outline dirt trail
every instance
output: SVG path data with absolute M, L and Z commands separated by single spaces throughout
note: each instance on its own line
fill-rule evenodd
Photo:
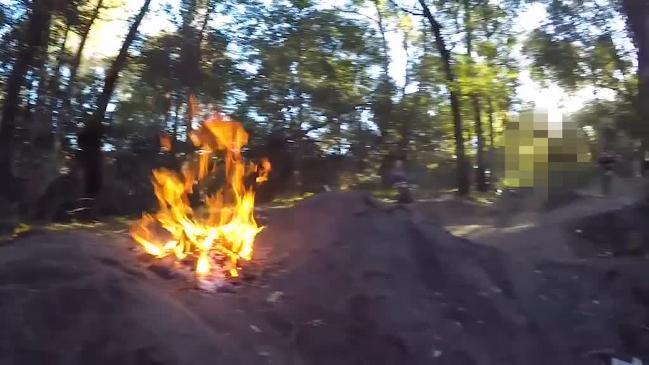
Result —
M 611 196 L 606 197 L 600 196 L 597 182 L 579 192 L 580 198 L 558 208 L 543 212 L 521 212 L 511 220 L 509 227 L 496 226 L 497 208 L 470 204 L 463 209 L 438 209 L 437 213 L 450 231 L 457 235 L 505 252 L 509 256 L 508 266 L 514 287 L 524 305 L 540 315 L 543 331 L 556 348 L 561 348 L 563 339 L 549 335 L 563 324 L 577 335 L 590 338 L 599 335 L 610 339 L 601 342 L 601 351 L 616 337 L 622 344 L 615 352 L 619 356 L 638 356 L 638 350 L 649 347 L 649 290 L 646 284 L 646 268 L 649 261 L 646 257 L 629 258 L 586 256 L 577 253 L 576 245 L 587 245 L 592 253 L 599 249 L 580 237 L 581 227 L 593 217 L 611 217 L 598 219 L 593 228 L 590 222 L 588 229 L 611 230 L 605 235 L 612 239 L 611 244 L 621 244 L 626 238 L 625 221 L 638 226 L 643 218 L 631 216 L 638 213 L 632 208 L 645 197 L 647 181 L 641 178 L 614 179 Z M 549 307 L 557 308 L 563 305 L 574 309 L 575 313 L 586 313 L 590 316 L 608 316 L 607 321 L 614 327 L 584 325 L 582 320 L 569 319 L 567 313 L 562 315 L 566 323 L 560 324 L 558 319 L 545 310 Z M 604 301 L 609 308 L 616 307 L 623 312 L 631 313 L 636 305 L 643 303 L 645 314 L 632 320 L 628 317 L 606 314 L 602 309 Z M 621 299 L 629 293 L 620 287 L 613 289 L 621 280 L 626 282 L 635 298 L 625 302 Z M 601 299 L 614 293 L 612 298 Z
M 496 223 L 499 207 L 495 205 L 488 207 L 470 203 L 454 203 L 464 208 L 448 209 L 449 202 L 444 206 L 417 207 L 424 210 L 424 214 L 431 213 L 440 216 L 443 225 L 453 234 L 470 239 L 476 242 L 494 246 L 513 254 L 519 259 L 568 259 L 575 258 L 567 242 L 569 233 L 565 229 L 565 224 L 588 216 L 621 209 L 637 202 L 643 197 L 646 181 L 641 178 L 618 178 L 613 181 L 611 196 L 604 197 L 599 194 L 599 186 L 597 181 L 578 192 L 580 198 L 558 208 L 547 211 L 538 212 L 524 211 L 513 216 L 506 227 L 499 227 Z

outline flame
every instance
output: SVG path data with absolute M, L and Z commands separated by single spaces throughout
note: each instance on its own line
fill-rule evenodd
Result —
M 238 261 L 252 259 L 254 239 L 263 227 L 258 226 L 254 218 L 254 208 L 255 198 L 254 187 L 245 184 L 246 177 L 255 175 L 257 184 L 267 181 L 272 164 L 265 158 L 257 164 L 244 162 L 241 149 L 248 143 L 248 134 L 240 123 L 233 121 L 222 115 L 218 114 L 205 121 L 199 129 L 191 132 L 189 137 L 198 149 L 198 161 L 185 164 L 179 173 L 165 169 L 153 170 L 152 182 L 159 209 L 154 215 L 146 213 L 131 226 L 130 233 L 134 240 L 139 243 L 148 254 L 159 258 L 172 255 L 181 260 L 188 258 L 195 260 L 196 275 L 202 277 L 209 275 L 215 267 L 232 277 L 238 276 Z M 194 210 L 189 202 L 189 196 L 197 184 L 202 184 L 217 169 L 214 160 L 216 151 L 222 153 L 225 166 L 225 185 L 214 194 L 204 197 L 204 210 Z
M 170 152 L 172 149 L 172 141 L 171 137 L 168 134 L 165 133 L 161 134 L 159 138 L 160 142 L 160 146 L 162 150 L 166 152 Z

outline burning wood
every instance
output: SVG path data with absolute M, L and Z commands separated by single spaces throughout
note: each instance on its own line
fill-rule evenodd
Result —
M 254 240 L 263 227 L 258 226 L 254 218 L 255 193 L 253 184 L 245 184 L 245 178 L 253 175 L 258 184 L 266 181 L 271 168 L 270 162 L 264 158 L 258 163 L 245 163 L 240 150 L 248 143 L 248 135 L 241 124 L 217 113 L 204 122 L 200 129 L 191 133 L 190 139 L 198 149 L 198 160 L 186 166 L 180 173 L 164 169 L 154 170 L 152 180 L 159 207 L 155 214 L 145 213 L 140 220 L 131 226 L 130 234 L 149 254 L 159 258 L 173 256 L 178 260 L 190 260 L 195 263 L 195 271 L 198 278 L 204 280 L 210 277 L 238 276 L 238 260 L 251 260 Z M 199 212 L 191 207 L 188 197 L 195 185 L 203 181 L 218 168 L 213 159 L 216 152 L 222 152 L 225 164 L 225 183 L 220 190 L 204 199 L 205 210 Z

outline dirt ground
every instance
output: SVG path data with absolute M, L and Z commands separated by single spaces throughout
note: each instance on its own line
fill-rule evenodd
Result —
M 596 249 L 586 250 L 593 237 L 584 234 L 593 217 L 631 205 L 635 197 L 584 198 L 567 206 L 539 214 L 516 217 L 509 226 L 496 226 L 493 207 L 451 199 L 420 202 L 407 208 L 381 204 L 362 193 L 326 193 L 305 200 L 290 209 L 264 210 L 262 220 L 267 227 L 258 238 L 253 262 L 244 268 L 242 278 L 212 293 L 197 290 L 193 283 L 162 264 L 142 255 L 123 231 L 91 228 L 60 231 L 37 230 L 0 246 L 0 364 L 333 364 L 595 364 L 612 354 L 623 359 L 635 356 L 649 362 L 649 266 L 644 255 L 601 255 L 609 251 L 600 233 Z M 642 221 L 620 221 L 619 231 Z

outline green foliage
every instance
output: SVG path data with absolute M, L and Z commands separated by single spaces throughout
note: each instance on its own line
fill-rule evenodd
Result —
M 359 21 L 346 18 L 333 11 L 321 10 L 311 7 L 287 7 L 279 5 L 264 12 L 258 20 L 271 31 L 255 35 L 252 41 L 256 48 L 247 59 L 259 67 L 248 76 L 248 82 L 243 86 L 247 96 L 246 103 L 271 129 L 284 128 L 292 130 L 321 130 L 335 139 L 341 139 L 341 130 L 358 122 L 359 114 L 369 102 L 369 92 L 374 84 L 367 70 L 375 63 L 378 53 L 376 43 L 369 39 L 366 29 Z
M 392 158 L 406 158 L 411 165 L 425 166 L 444 164 L 443 174 L 449 175 L 455 162 L 454 117 L 449 99 L 450 90 L 458 95 L 465 143 L 470 159 L 477 153 L 474 138 L 479 126 L 498 145 L 506 113 L 517 103 L 519 60 L 514 58 L 520 33 L 513 27 L 525 0 L 428 0 L 423 2 L 399 0 L 352 0 L 326 3 L 310 0 L 248 1 L 180 0 L 155 15 L 169 19 L 172 26 L 157 33 L 142 36 L 133 44 L 126 68 L 122 70 L 105 124 L 104 140 L 109 156 L 141 154 L 156 161 L 159 133 L 166 132 L 184 143 L 189 128 L 217 108 L 242 121 L 251 134 L 251 150 L 266 148 L 271 134 L 286 136 L 290 156 L 296 160 L 306 155 L 320 161 L 332 155 L 345 160 L 352 185 L 371 175 L 372 183 Z M 548 18 L 525 40 L 522 50 L 532 61 L 532 76 L 541 81 L 553 81 L 571 91 L 587 86 L 616 90 L 618 97 L 614 102 L 597 102 L 574 117 L 591 126 L 609 124 L 630 134 L 643 131 L 633 101 L 637 91 L 633 57 L 625 46 L 624 34 L 611 23 L 623 16 L 615 0 L 537 0 L 547 6 Z M 23 82 L 20 120 L 15 134 L 21 149 L 30 149 L 36 124 L 43 123 L 48 131 L 64 135 L 63 154 L 77 153 L 76 137 L 85 119 L 94 112 L 111 59 L 87 58 L 94 53 L 86 50 L 76 80 L 70 76 L 79 38 L 92 22 L 98 0 L 57 1 L 51 18 L 47 49 L 40 49 Z M 31 2 L 15 1 L 0 3 L 0 83 L 4 86 L 20 49 Z M 125 15 L 129 1 L 105 0 L 98 18 L 104 31 L 115 17 Z M 420 15 L 423 4 L 429 6 L 450 54 L 441 57 L 430 20 Z M 448 55 L 453 81 L 449 81 L 444 62 Z M 70 124 L 62 116 L 70 105 Z M 196 97 L 200 105 L 190 105 L 190 94 Z M 420 168 L 421 175 L 431 174 L 431 169 Z M 404 80 L 394 76 L 405 72 Z
M 613 101 L 601 100 L 596 100 L 588 104 L 583 108 L 571 116 L 574 122 L 583 127 L 590 127 L 597 133 L 606 133 L 610 132 L 623 131 L 629 136 L 638 136 L 642 130 L 643 122 L 634 106 L 626 99 L 611 100 Z
M 578 48 L 568 40 L 556 40 L 549 34 L 541 30 L 537 30 L 533 32 L 525 46 L 524 52 L 534 59 L 532 74 L 535 78 L 543 82 L 545 80 L 556 80 L 561 86 L 572 90 L 576 89 L 579 84 L 585 81 L 583 65 L 582 66 Z
M 548 18 L 539 29 L 532 32 L 525 44 L 523 52 L 532 59 L 532 76 L 541 81 L 555 81 L 561 86 L 569 90 L 575 90 L 586 85 L 623 91 L 627 91 L 625 76 L 630 72 L 632 65 L 629 58 L 619 41 L 625 39 L 626 35 L 612 27 L 613 20 L 622 18 L 614 1 L 607 6 L 594 0 L 555 0 L 547 2 Z M 618 39 L 618 43 L 614 42 L 614 38 Z

